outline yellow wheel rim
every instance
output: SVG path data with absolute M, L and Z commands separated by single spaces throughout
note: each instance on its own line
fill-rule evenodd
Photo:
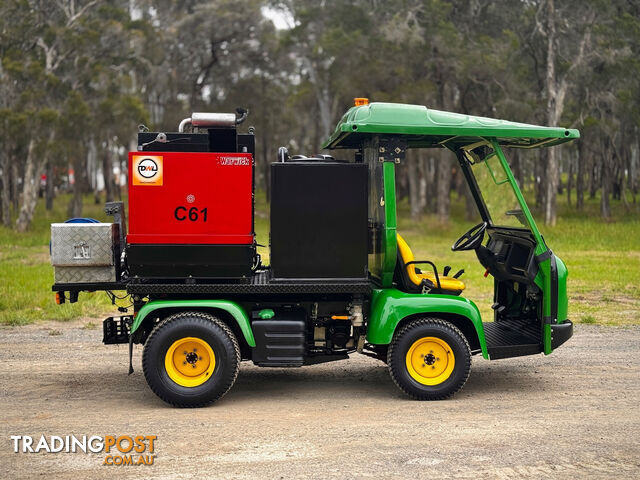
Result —
M 165 357 L 165 368 L 168 375 L 173 381 L 179 385 L 186 387 L 195 387 L 203 384 L 211 377 L 215 367 L 215 355 L 212 349 L 208 343 L 200 338 L 192 337 L 184 337 L 174 342 L 167 351 Z
M 449 344 L 440 338 L 434 337 L 423 337 L 414 342 L 409 349 L 406 356 L 406 366 L 410 376 L 420 384 L 432 386 L 441 384 L 449 378 L 454 369 L 455 363 L 455 357 Z

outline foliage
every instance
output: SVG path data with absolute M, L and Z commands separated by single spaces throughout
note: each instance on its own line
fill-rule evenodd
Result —
M 355 96 L 369 96 L 372 100 L 425 104 L 429 107 L 539 124 L 554 123 L 580 128 L 584 135 L 578 144 L 541 152 L 539 157 L 514 155 L 514 169 L 522 186 L 536 189 L 535 202 L 547 223 L 555 223 L 555 196 L 566 191 L 579 211 L 587 194 L 592 199 L 600 190 L 600 215 L 611 217 L 610 198 L 621 200 L 623 209 L 638 213 L 640 94 L 640 8 L 632 1 L 585 0 L 580 6 L 553 0 L 385 0 L 336 0 L 328 3 L 305 0 L 215 0 L 179 2 L 164 0 L 8 0 L 0 5 L 0 170 L 2 174 L 0 212 L 3 223 L 26 231 L 32 218 L 40 175 L 47 174 L 47 207 L 57 191 L 72 190 L 68 214 L 81 215 L 83 194 L 104 185 L 108 201 L 119 195 L 120 180 L 113 173 L 126 170 L 126 152 L 133 144 L 138 123 L 162 131 L 171 131 L 191 111 L 233 111 L 238 105 L 250 109 L 249 123 L 257 128 L 257 185 L 269 191 L 268 164 L 281 144 L 297 153 L 314 154 Z M 399 195 L 409 199 L 413 218 L 435 211 L 442 222 L 448 219 L 451 192 L 465 192 L 455 166 L 437 152 L 420 152 L 399 170 Z M 275 14 L 289 25 L 278 30 L 270 20 Z M 439 192 L 430 199 L 425 191 Z M 74 170 L 75 183 L 66 172 Z

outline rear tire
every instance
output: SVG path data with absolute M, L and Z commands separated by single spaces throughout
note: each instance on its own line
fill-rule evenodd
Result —
M 471 365 L 471 352 L 468 342 L 459 329 L 450 323 L 436 318 L 424 318 L 410 321 L 396 333 L 388 349 L 387 362 L 392 379 L 401 390 L 411 397 L 418 400 L 438 400 L 448 398 L 461 389 L 469 377 Z
M 153 392 L 164 401 L 176 407 L 201 407 L 212 403 L 220 398 L 231 388 L 237 377 L 240 361 L 240 350 L 237 340 L 229 327 L 212 315 L 199 312 L 181 312 L 170 316 L 156 326 L 145 343 L 143 354 L 143 371 L 148 384 Z

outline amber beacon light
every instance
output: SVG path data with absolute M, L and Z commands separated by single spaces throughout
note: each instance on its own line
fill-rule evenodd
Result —
M 364 106 L 369 104 L 369 99 L 367 98 L 361 97 L 358 97 L 354 98 L 354 106 L 358 107 L 359 106 Z

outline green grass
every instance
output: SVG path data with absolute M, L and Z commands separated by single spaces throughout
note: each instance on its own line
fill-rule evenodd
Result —
M 618 325 L 640 324 L 640 213 L 618 213 L 610 222 L 600 220 L 597 199 L 586 201 L 584 212 L 579 213 L 567 207 L 562 197 L 559 206 L 560 219 L 555 227 L 539 226 L 552 250 L 563 259 L 569 268 L 569 316 L 579 322 Z M 48 254 L 50 223 L 64 221 L 69 197 L 64 194 L 56 199 L 53 211 L 47 212 L 42 201 L 38 205 L 33 225 L 27 233 L 21 234 L 0 226 L 0 324 L 20 325 L 40 320 L 70 320 L 80 318 L 99 318 L 115 310 L 103 292 L 81 293 L 79 303 L 56 306 L 51 288 L 53 273 Z M 443 224 L 434 215 L 424 215 L 418 223 L 411 220 L 406 200 L 398 204 L 399 230 L 411 245 L 416 258 L 433 260 L 440 269 L 445 265 L 451 265 L 454 272 L 463 267 L 466 273 L 462 277 L 468 286 L 464 294 L 478 305 L 484 318 L 490 319 L 493 290 L 492 278 L 483 278 L 484 270 L 478 262 L 473 252 L 451 252 L 450 245 L 475 222 L 464 221 L 464 204 L 454 196 L 452 206 L 452 220 Z M 263 192 L 257 194 L 255 222 L 258 244 L 268 245 L 268 209 Z M 103 212 L 102 205 L 94 205 L 92 196 L 85 199 L 84 215 L 104 221 L 110 220 Z M 264 263 L 268 264 L 268 247 L 258 247 Z M 621 212 L 620 205 L 613 204 L 614 211 Z M 88 322 L 86 328 L 91 328 L 95 322 Z

